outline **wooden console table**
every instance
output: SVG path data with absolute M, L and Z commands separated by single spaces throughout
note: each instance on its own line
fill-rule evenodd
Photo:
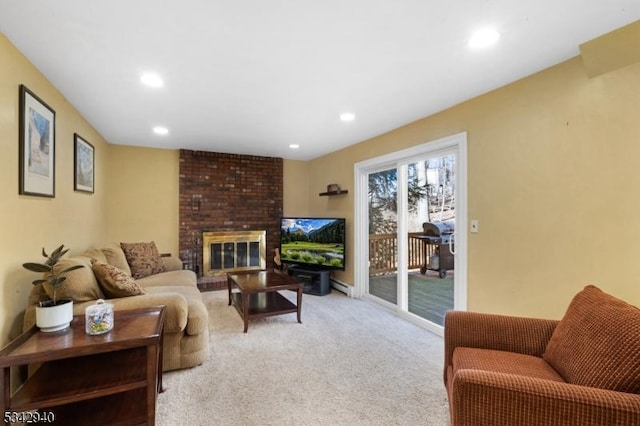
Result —
M 297 320 L 301 324 L 301 308 L 303 289 L 303 285 L 287 275 L 273 271 L 247 271 L 249 272 L 227 273 L 228 283 L 229 305 L 234 305 L 244 322 L 244 333 L 248 332 L 248 324 L 250 320 L 270 316 L 291 313 L 297 313 Z M 297 291 L 297 305 L 291 302 L 278 292 L 282 290 L 290 290 Z M 234 287 L 238 288 L 240 292 L 233 292 Z
M 18 421 L 64 425 L 106 424 L 111 425 L 155 425 L 156 397 L 162 386 L 162 335 L 165 311 L 164 305 L 152 308 L 114 311 L 114 329 L 105 334 L 92 336 L 85 333 L 85 315 L 75 316 L 69 328 L 58 332 L 42 333 L 35 327 L 27 331 L 11 342 L 0 352 L 0 399 L 3 404 L 3 420 L 6 425 Z M 32 364 L 42 364 L 17 390 L 12 390 L 12 375 L 11 369 Z

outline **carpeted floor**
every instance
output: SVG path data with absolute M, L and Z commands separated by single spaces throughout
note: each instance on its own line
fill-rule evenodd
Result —
M 203 296 L 210 314 L 211 358 L 197 368 L 166 373 L 164 377 L 165 392 L 159 395 L 156 425 L 448 425 L 448 413 L 446 395 L 442 381 L 443 347 L 442 338 L 377 307 L 370 302 L 349 298 L 335 290 L 328 296 L 303 295 L 302 324 L 297 324 L 295 313 L 250 322 L 248 333 L 244 335 L 242 322 L 235 308 L 227 306 L 227 293 L 223 291 L 204 292 Z M 286 296 L 293 300 L 294 293 L 287 291 Z

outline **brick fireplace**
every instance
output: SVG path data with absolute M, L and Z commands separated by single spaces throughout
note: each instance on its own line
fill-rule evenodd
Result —
M 179 187 L 179 217 L 180 222 L 179 233 L 180 255 L 186 266 L 193 269 L 203 280 L 205 247 L 203 247 L 203 233 L 232 233 L 241 234 L 250 231 L 260 231 L 265 233 L 264 250 L 264 264 L 268 269 L 275 266 L 273 259 L 275 250 L 279 245 L 279 227 L 283 204 L 283 162 L 282 158 L 253 156 L 188 150 L 180 150 Z M 227 241 L 216 247 L 224 251 L 219 260 L 225 262 L 224 250 L 238 250 L 237 245 L 224 244 L 232 241 Z M 250 243 L 246 248 L 249 255 L 253 249 Z M 206 249 L 211 256 L 212 251 L 210 244 Z M 212 258 L 206 260 L 210 269 Z M 242 257 L 244 248 L 240 247 Z

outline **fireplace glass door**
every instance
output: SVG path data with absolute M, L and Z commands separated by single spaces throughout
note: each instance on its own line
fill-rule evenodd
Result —
M 210 276 L 222 275 L 228 272 L 264 269 L 266 266 L 266 231 L 222 231 L 220 232 L 207 232 L 203 233 L 203 276 Z

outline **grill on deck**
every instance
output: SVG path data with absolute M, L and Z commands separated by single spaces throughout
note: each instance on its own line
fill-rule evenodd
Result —
M 423 223 L 423 230 L 424 234 L 413 237 L 422 241 L 426 245 L 436 245 L 435 249 L 430 256 L 426 254 L 431 250 L 425 250 L 425 256 L 424 263 L 420 270 L 423 275 L 428 270 L 438 271 L 440 278 L 445 278 L 448 270 L 454 270 L 454 256 L 451 250 L 454 250 L 453 237 L 455 230 L 455 222 L 452 220 L 439 222 L 427 222 Z

